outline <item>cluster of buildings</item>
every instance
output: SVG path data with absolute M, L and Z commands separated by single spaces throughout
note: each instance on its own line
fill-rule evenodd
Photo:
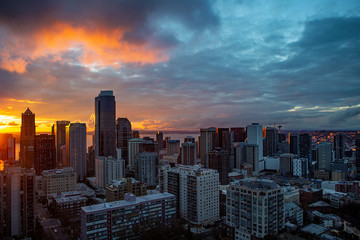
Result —
M 211 234 L 228 239 L 261 239 L 269 235 L 286 233 L 317 234 L 340 238 L 331 229 L 350 234 L 345 236 L 360 236 L 357 226 L 350 216 L 346 218 L 336 215 L 336 211 L 350 204 L 360 205 L 360 193 L 357 173 L 360 169 L 360 136 L 356 134 L 351 157 L 349 153 L 347 136 L 339 132 L 330 138 L 316 138 L 307 132 L 280 134 L 280 127 L 265 127 L 255 122 L 247 127 L 225 128 L 201 128 L 198 138 L 187 136 L 182 141 L 165 138 L 162 132 L 157 132 L 155 139 L 148 137 L 140 138 L 139 132 L 132 130 L 131 123 L 127 118 L 116 118 L 116 102 L 112 91 L 102 91 L 95 99 L 95 132 L 92 146 L 86 147 L 86 124 L 67 121 L 58 121 L 53 125 L 51 134 L 35 134 L 35 115 L 28 108 L 22 115 L 19 162 L 15 158 L 15 140 L 11 134 L 1 134 L 0 139 L 0 156 L 4 163 L 0 171 L 0 235 L 18 237 L 33 236 L 36 224 L 46 225 L 38 209 L 45 206 L 53 218 L 58 219 L 64 228 L 72 230 L 70 238 L 93 239 L 134 239 L 144 237 L 147 232 L 159 227 L 171 229 L 180 218 L 185 221 L 184 230 L 196 235 L 206 236 Z

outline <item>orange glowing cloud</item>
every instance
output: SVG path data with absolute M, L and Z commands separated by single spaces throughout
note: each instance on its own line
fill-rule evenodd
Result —
M 7 46 L 0 51 L 0 68 L 13 72 L 24 73 L 28 63 L 41 57 L 51 56 L 53 61 L 57 61 L 61 59 L 60 54 L 67 51 L 76 50 L 82 51 L 82 55 L 77 59 L 80 63 L 90 68 L 104 67 L 107 66 L 120 67 L 122 63 L 137 63 L 144 64 L 151 63 L 151 64 L 168 60 L 167 50 L 160 47 L 152 47 L 150 43 L 134 44 L 126 41 L 122 41 L 126 29 L 108 29 L 99 27 L 92 29 L 88 27 L 76 26 L 69 24 L 59 22 L 38 30 L 26 37 L 17 37 L 15 42 L 9 40 L 3 45 Z

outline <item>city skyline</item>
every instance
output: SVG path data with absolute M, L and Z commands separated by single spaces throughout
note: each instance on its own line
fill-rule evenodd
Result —
M 360 65 L 359 50 L 360 4 L 356 1 L 294 1 L 290 2 L 276 1 L 265 2 L 253 1 L 184 1 L 180 4 L 175 1 L 164 2 L 158 1 L 111 1 L 105 6 L 94 1 L 88 2 L 45 1 L 35 2 L 29 1 L 21 5 L 15 2 L 0 2 L 0 11 L 0 133 L 20 131 L 21 115 L 28 106 L 36 115 L 37 132 L 50 132 L 51 124 L 61 120 L 86 123 L 89 131 L 94 131 L 94 97 L 102 90 L 113 90 L 117 102 L 116 117 L 128 118 L 134 129 L 143 130 L 179 131 L 186 130 L 197 131 L 201 128 L 245 126 L 255 121 L 265 126 L 275 122 L 287 130 L 314 129 L 360 129 L 360 101 L 358 81 Z

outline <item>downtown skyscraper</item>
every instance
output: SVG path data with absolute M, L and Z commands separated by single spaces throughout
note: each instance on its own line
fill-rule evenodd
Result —
M 28 107 L 27 110 L 23 113 L 22 114 L 22 121 L 20 139 L 20 163 L 23 168 L 32 168 L 34 164 L 34 148 L 35 126 L 35 114 L 31 112 L 31 111 Z
M 117 148 L 120 149 L 121 149 L 122 159 L 124 159 L 126 163 L 127 166 L 128 164 L 128 151 L 129 153 L 128 146 L 128 142 L 131 138 L 132 140 L 132 135 L 131 122 L 126 118 L 118 118 L 116 121 L 116 134 Z
M 68 139 L 69 156 L 70 167 L 72 167 L 76 172 L 79 179 L 85 179 L 85 178 L 87 174 L 86 155 L 86 124 L 84 123 L 72 123 L 67 127 L 68 129 L 69 135 Z
M 115 97 L 112 90 L 103 90 L 95 99 L 95 156 L 103 156 L 105 157 L 112 156 L 115 158 L 117 156 L 116 151 L 116 133 L 115 128 L 116 106 Z

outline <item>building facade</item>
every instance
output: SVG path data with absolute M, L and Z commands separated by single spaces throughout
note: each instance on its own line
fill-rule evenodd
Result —
M 77 176 L 73 169 L 71 168 L 64 168 L 62 169 L 46 170 L 42 172 L 42 180 L 43 190 L 46 195 L 55 194 L 61 192 L 67 192 L 74 191 L 76 190 Z
M 117 180 L 121 179 L 125 177 L 125 161 L 121 159 L 116 159 L 111 156 L 107 157 L 100 156 L 96 158 L 95 167 L 95 184 L 102 188 L 105 188 L 107 184 L 111 183 L 112 180 Z
M 140 181 L 145 183 L 149 187 L 156 187 L 156 186 L 158 182 L 158 167 L 159 163 L 158 154 L 154 152 L 143 152 L 136 155 L 135 172 L 135 178 Z
M 112 180 L 110 184 L 107 185 L 105 189 L 106 191 L 106 201 L 109 202 L 124 200 L 126 192 L 127 193 L 131 193 L 138 197 L 141 196 L 147 195 L 147 187 L 145 183 L 140 181 L 138 181 L 132 178 L 124 178 L 120 180 Z
M 129 161 L 128 156 L 128 143 L 131 138 L 132 140 L 132 133 L 131 122 L 126 118 L 118 118 L 116 121 L 116 134 L 117 148 L 121 150 L 122 156 L 121 156 L 125 161 L 127 167 Z
M 67 137 L 66 130 L 67 127 L 70 123 L 70 121 L 56 121 L 55 129 L 56 137 L 56 167 L 59 168 L 65 167 L 69 167 L 69 161 L 68 156 L 66 153 L 66 135 Z
M 78 179 L 84 180 L 86 178 L 87 174 L 86 148 L 86 124 L 84 123 L 71 123 L 68 128 L 69 128 L 69 140 L 68 144 L 69 152 L 70 167 L 72 167 L 75 171 L 77 173 Z
M 54 135 L 42 134 L 38 135 L 36 135 L 34 139 L 34 166 L 36 173 L 36 175 L 41 175 L 42 171 L 47 170 L 55 169 L 56 167 L 56 156 L 55 137 Z
M 34 149 L 35 127 L 35 114 L 31 112 L 31 111 L 28 107 L 27 110 L 23 113 L 22 114 L 22 120 L 20 138 L 20 155 L 19 153 L 20 163 L 21 167 L 26 168 L 33 168 L 34 164 Z

